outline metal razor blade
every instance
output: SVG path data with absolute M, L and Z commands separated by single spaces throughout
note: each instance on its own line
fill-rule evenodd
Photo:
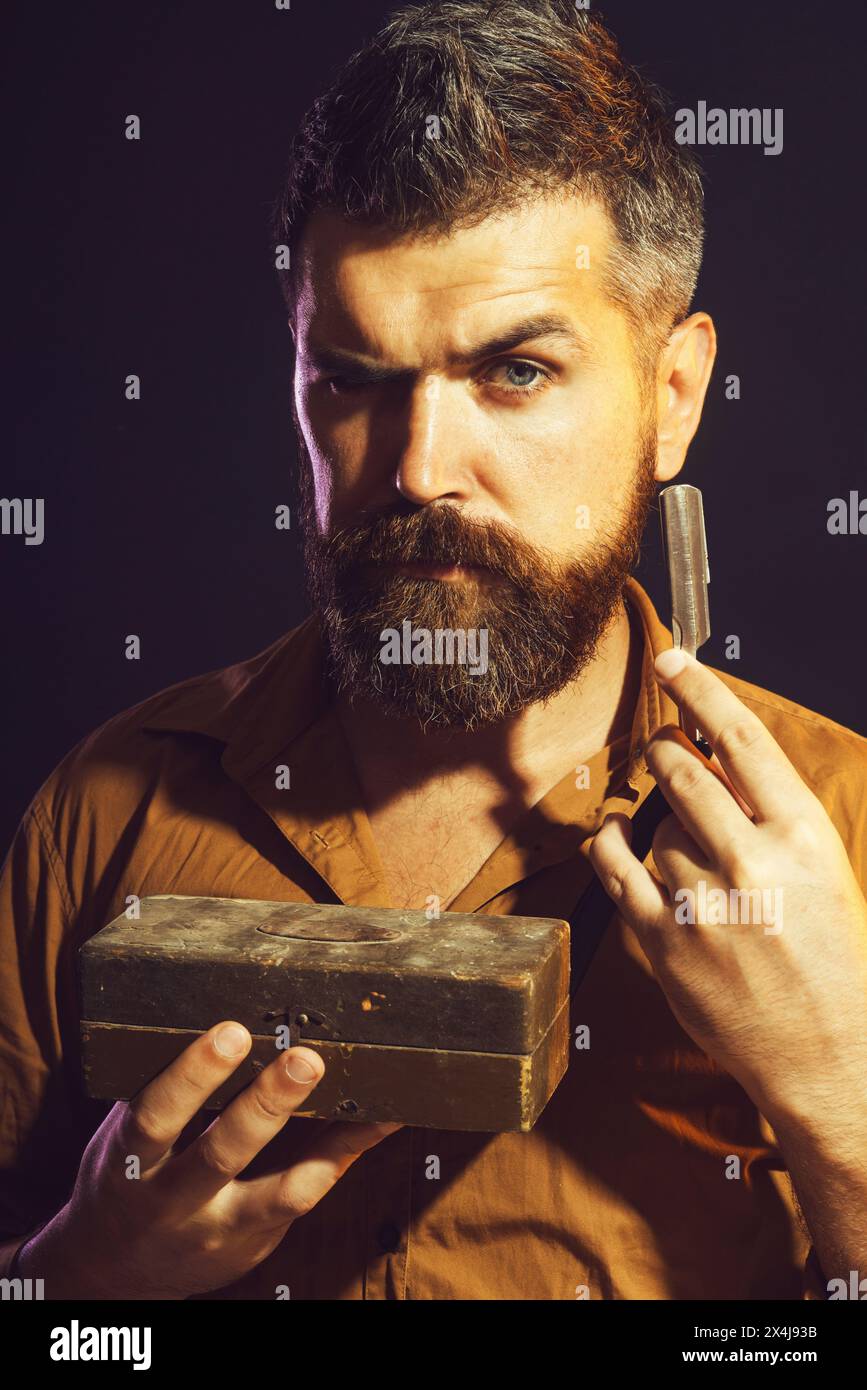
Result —
M 675 647 L 683 649 L 694 657 L 711 633 L 708 590 L 710 576 L 702 497 L 701 491 L 692 485 L 680 484 L 663 489 L 659 495 L 662 536 L 671 594 L 672 633 Z M 692 742 L 707 749 L 705 741 L 694 727 L 689 727 L 681 710 L 680 726 Z

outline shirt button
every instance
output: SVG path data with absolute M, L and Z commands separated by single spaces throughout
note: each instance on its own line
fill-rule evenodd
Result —
M 380 1250 L 384 1253 L 392 1253 L 398 1250 L 400 1243 L 400 1232 L 397 1226 L 390 1222 L 385 1222 L 378 1229 L 376 1238 Z

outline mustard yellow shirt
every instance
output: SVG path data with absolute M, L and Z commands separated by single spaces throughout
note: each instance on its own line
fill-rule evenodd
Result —
M 566 1075 L 532 1132 L 494 1135 L 404 1128 L 361 1157 L 313 1211 L 295 1223 L 270 1257 L 240 1280 L 203 1298 L 270 1299 L 286 1284 L 293 1299 L 376 1299 L 571 1300 L 587 1291 L 591 1299 L 793 1299 L 826 1297 L 822 1275 L 798 1217 L 785 1164 L 770 1128 L 739 1085 L 680 1029 L 633 934 L 612 911 L 612 919 L 576 997 L 576 1022 L 590 1026 L 590 1048 L 572 1052 Z M 346 741 L 327 697 L 318 626 L 312 616 L 251 660 L 180 683 L 110 720 L 73 749 L 35 794 L 0 874 L 0 1227 L 3 1274 L 23 1237 L 66 1202 L 86 1141 L 111 1107 L 82 1096 L 75 973 L 79 945 L 125 909 L 127 896 L 168 893 L 389 907 L 383 872 Z M 678 715 L 652 676 L 653 657 L 672 642 L 641 585 L 630 579 L 625 596 L 644 644 L 642 683 L 630 732 L 590 760 L 588 787 L 571 772 L 525 815 L 450 906 L 451 911 L 567 917 L 592 874 L 586 850 L 607 811 L 633 812 L 653 786 L 641 753 L 652 732 Z M 719 675 L 769 728 L 833 818 L 863 889 L 867 886 L 867 740 L 822 716 L 721 671 Z M 325 1121 L 293 1118 L 250 1171 L 283 1164 Z M 277 764 L 291 766 L 291 792 L 274 788 Z M 740 1158 L 740 1178 L 731 1178 L 730 1156 Z

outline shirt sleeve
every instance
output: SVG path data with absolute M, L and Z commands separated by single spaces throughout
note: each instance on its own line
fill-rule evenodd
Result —
M 22 819 L 0 872 L 0 1265 L 8 1269 L 20 1244 L 64 1205 L 71 1193 L 83 1149 L 106 1111 L 104 1103 L 87 1100 L 81 1087 L 79 1030 L 75 965 L 75 913 L 64 869 L 46 809 L 37 794 Z
M 867 899 L 867 797 L 864 790 L 867 785 L 867 740 L 849 730 L 843 730 L 847 747 L 834 766 L 833 773 L 820 785 L 814 787 L 842 838 L 854 873 Z M 828 1280 L 823 1272 L 815 1246 L 810 1244 L 802 1271 L 802 1301 L 829 1301 Z

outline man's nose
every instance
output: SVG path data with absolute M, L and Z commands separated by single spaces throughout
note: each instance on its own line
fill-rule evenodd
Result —
M 445 383 L 436 375 L 430 374 L 416 385 L 407 413 L 405 438 L 394 481 L 401 496 L 421 506 L 443 497 L 459 500 L 466 500 L 472 494 L 472 473 L 469 463 L 472 454 L 468 447 L 466 424 L 458 401 L 459 389 L 453 384 Z

